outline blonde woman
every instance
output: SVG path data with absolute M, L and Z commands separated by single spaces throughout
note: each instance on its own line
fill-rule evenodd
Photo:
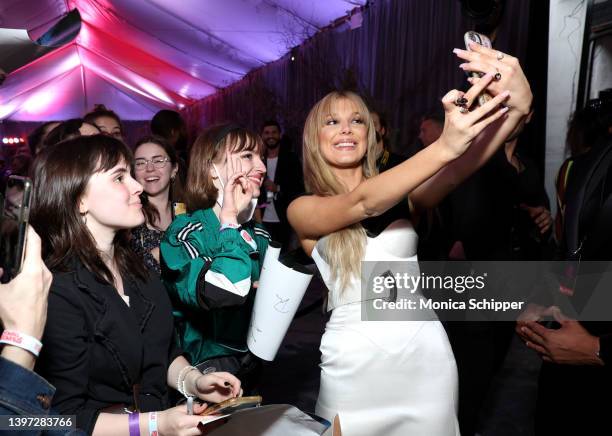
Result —
M 361 322 L 361 300 L 360 267 L 363 260 L 416 260 L 417 237 L 409 217 L 437 203 L 461 181 L 483 164 L 512 132 L 521 119 L 528 114 L 532 98 L 529 86 L 516 59 L 498 52 L 476 48 L 475 55 L 458 53 L 469 61 L 464 67 L 487 73 L 464 94 L 453 89 L 441 100 L 445 110 L 445 124 L 441 138 L 407 161 L 381 174 L 375 175 L 376 141 L 373 121 L 364 103 L 357 94 L 334 92 L 327 95 L 313 107 L 305 123 L 303 149 L 305 183 L 311 195 L 298 198 L 289 207 L 288 216 L 305 250 L 315 261 L 329 290 L 328 307 L 332 314 L 322 339 L 321 383 L 316 413 L 330 420 L 338 413 L 344 435 L 426 435 L 447 436 L 460 434 L 456 416 L 457 380 L 456 365 L 445 331 L 439 321 L 407 321 Z M 482 106 L 469 111 L 472 103 L 485 88 L 494 98 Z

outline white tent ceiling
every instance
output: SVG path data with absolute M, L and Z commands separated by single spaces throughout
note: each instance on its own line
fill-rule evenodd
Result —
M 163 108 L 178 109 L 207 96 L 241 78 L 250 71 L 280 58 L 295 46 L 355 8 L 366 4 L 367 0 L 52 0 L 1 0 L 0 5 L 0 27 L 29 29 L 32 39 L 36 39 L 70 10 L 78 8 L 83 21 L 80 33 L 74 42 L 52 52 L 10 74 L 0 89 L 0 119 L 35 121 L 79 117 L 100 103 L 114 110 L 125 120 L 150 119 L 156 111 Z

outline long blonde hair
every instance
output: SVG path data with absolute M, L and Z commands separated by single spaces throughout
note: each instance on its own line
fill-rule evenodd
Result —
M 317 196 L 332 196 L 347 193 L 349 189 L 335 175 L 331 167 L 321 154 L 319 140 L 320 129 L 325 123 L 326 118 L 333 112 L 332 108 L 341 100 L 346 99 L 352 102 L 356 107 L 367 127 L 367 149 L 361 163 L 364 177 L 368 178 L 377 174 L 376 159 L 376 138 L 374 125 L 368 109 L 361 97 L 354 92 L 344 91 L 335 91 L 328 94 L 318 102 L 311 110 L 305 122 L 303 141 L 304 178 L 307 191 Z M 361 263 L 364 252 L 366 234 L 364 229 L 360 223 L 356 223 L 329 235 L 325 250 L 322 254 L 331 268 L 332 280 L 338 279 L 341 289 L 346 288 L 352 277 L 360 277 Z

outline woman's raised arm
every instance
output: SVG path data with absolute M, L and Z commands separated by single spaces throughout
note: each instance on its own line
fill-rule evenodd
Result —
M 464 95 L 455 89 L 446 94 L 442 100 L 445 111 L 445 126 L 441 137 L 426 149 L 420 152 L 410 159 L 390 170 L 364 181 L 348 193 L 331 196 L 305 196 L 297 199 L 288 207 L 288 219 L 302 241 L 307 239 L 314 240 L 372 216 L 379 215 L 403 199 L 412 191 L 450 162 L 460 156 L 467 150 L 474 138 L 490 124 L 499 119 L 508 109 L 498 109 L 499 105 L 508 97 L 509 93 L 501 93 L 481 107 L 469 113 L 462 112 L 455 102 L 462 95 L 470 102 L 478 96 L 493 78 L 491 74 L 485 76 Z
M 456 49 L 455 52 L 459 58 L 469 61 L 461 66 L 465 71 L 492 72 L 499 74 L 500 80 L 491 81 L 487 79 L 487 92 L 493 95 L 499 95 L 507 90 L 512 94 L 507 103 L 510 109 L 506 117 L 484 131 L 474 139 L 473 143 L 467 152 L 451 163 L 410 193 L 411 205 L 418 211 L 426 210 L 435 206 L 448 194 L 470 175 L 487 162 L 508 137 L 513 136 L 522 126 L 523 121 L 529 113 L 532 101 L 532 95 L 529 84 L 520 66 L 518 59 L 500 52 L 483 47 L 477 44 L 471 44 L 472 52 Z M 485 77 L 478 79 L 469 79 L 473 83 L 478 83 Z

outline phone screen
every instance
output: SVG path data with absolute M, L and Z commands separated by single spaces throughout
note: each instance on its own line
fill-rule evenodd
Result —
M 9 281 L 20 272 L 23 261 L 26 239 L 26 234 L 29 212 L 32 182 L 28 178 L 16 176 L 10 176 L 7 182 L 6 188 L 2 202 L 2 211 L 0 225 L 0 267 L 3 271 L 2 277 L 0 277 L 0 282 L 5 283 Z

